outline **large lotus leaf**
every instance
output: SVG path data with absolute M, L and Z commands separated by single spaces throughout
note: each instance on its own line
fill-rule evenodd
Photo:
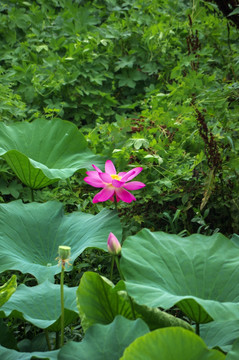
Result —
M 9 301 L 8 300 L 16 290 L 17 286 L 17 280 L 16 275 L 13 275 L 4 285 L 0 286 L 0 308 L 5 302 Z
M 209 348 L 219 347 L 225 352 L 229 352 L 231 349 L 234 342 L 239 336 L 239 320 L 229 321 L 214 321 L 207 324 L 202 324 L 200 327 L 200 335 Z M 239 355 L 238 358 L 239 360 Z
M 150 329 L 169 326 L 181 326 L 192 330 L 189 324 L 180 319 L 179 319 L 156 308 L 150 308 L 133 303 L 132 303 L 134 310 L 134 316 L 133 313 L 129 298 L 124 290 L 124 284 L 121 282 L 115 286 L 107 279 L 93 272 L 86 272 L 82 277 L 77 292 L 77 304 L 81 319 L 81 323 L 84 330 L 96 323 L 107 324 L 113 321 L 114 317 L 117 315 L 122 315 L 129 319 L 137 318 L 141 317 L 148 325 Z
M 23 273 L 30 273 L 36 277 L 40 283 L 48 278 L 53 282 L 53 276 L 61 271 L 56 260 L 59 245 L 64 245 L 71 246 L 71 263 L 88 247 L 95 247 L 107 251 L 107 238 L 111 230 L 121 239 L 121 228 L 120 221 L 116 213 L 105 209 L 95 216 L 79 212 L 72 213 L 64 216 L 62 204 L 54 201 L 41 204 L 37 203 L 24 204 L 20 201 L 15 201 L 7 204 L 0 204 L 0 272 L 12 269 L 21 271 Z
M 58 358 L 60 360 L 87 360 L 91 359 L 98 360 L 118 360 L 123 353 L 125 348 L 137 338 L 149 332 L 147 325 L 140 319 L 132 321 L 118 315 L 111 324 L 107 325 L 96 324 L 89 328 L 86 333 L 84 339 L 81 343 L 70 342 L 61 349 Z
M 195 334 L 179 327 L 175 328 L 171 327 L 172 328 L 159 329 L 138 338 L 126 349 L 120 360 L 156 360 L 154 359 L 166 360 L 225 360 L 225 355 L 216 350 L 208 350 L 202 339 Z
M 71 176 L 78 170 L 84 168 L 90 169 L 92 163 L 100 165 L 102 162 L 99 157 L 95 156 L 87 147 L 87 143 L 84 137 L 73 123 L 57 119 L 52 120 L 38 119 L 30 123 L 26 122 L 21 122 L 8 125 L 0 122 L 0 154 L 7 162 L 12 169 L 22 182 L 33 189 L 38 189 L 49 185 L 61 179 L 65 179 Z
M 57 356 L 59 352 L 59 350 L 44 352 L 30 352 L 32 353 L 26 352 L 19 352 L 15 350 L 11 349 L 3 348 L 5 347 L 0 346 L 0 359 L 3 360 L 30 360 L 34 359 L 49 360 L 57 360 Z
M 0 310 L 0 317 L 7 317 L 11 315 L 16 318 L 24 319 L 36 326 L 43 329 L 47 329 L 53 331 L 59 331 L 60 329 L 61 304 L 60 297 L 60 285 L 53 284 L 46 280 L 44 283 L 33 287 L 28 287 L 22 284 L 17 289 L 9 301 L 2 306 Z M 76 291 L 77 287 L 68 288 L 67 286 L 64 286 L 64 290 L 65 326 L 71 323 L 78 318 L 78 314 L 76 302 Z
M 221 234 L 216 234 L 212 236 L 205 236 L 196 234 L 183 238 L 179 236 L 158 232 L 153 233 L 145 228 L 135 236 L 127 238 L 123 245 L 121 266 L 123 274 L 126 280 L 126 287 L 130 295 L 139 303 L 154 307 L 160 307 L 167 309 L 176 304 L 192 319 L 198 323 L 202 323 L 212 320 L 234 320 L 239 319 L 239 249 L 228 239 Z

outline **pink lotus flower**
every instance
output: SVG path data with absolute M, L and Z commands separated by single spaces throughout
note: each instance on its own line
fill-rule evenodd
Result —
M 97 188 L 104 188 L 98 193 L 97 193 L 93 199 L 93 203 L 102 202 L 109 200 L 114 201 L 114 196 L 116 196 L 117 203 L 121 200 L 127 203 L 131 203 L 137 199 L 129 192 L 126 190 L 136 190 L 140 189 L 146 185 L 141 182 L 135 181 L 129 182 L 140 173 L 143 169 L 142 167 L 138 167 L 131 170 L 127 172 L 121 172 L 117 174 L 114 164 L 111 160 L 107 160 L 105 164 L 105 173 L 98 168 L 94 165 L 92 165 L 95 171 L 87 171 L 86 174 L 89 175 L 83 179 L 90 185 Z
M 108 237 L 107 245 L 109 253 L 113 255 L 119 255 L 121 251 L 121 245 L 116 236 L 111 232 Z

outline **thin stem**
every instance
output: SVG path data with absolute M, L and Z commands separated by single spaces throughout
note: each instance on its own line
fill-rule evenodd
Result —
M 133 319 L 136 320 L 135 310 L 134 309 L 134 305 L 131 297 L 128 295 L 128 296 L 130 303 L 132 314 L 133 315 Z
M 118 213 L 118 204 L 116 199 L 116 197 L 114 201 L 115 209 Z
M 48 348 L 49 351 L 51 351 L 51 346 L 49 338 L 49 334 L 47 329 L 45 329 L 45 335 Z
M 119 265 L 119 261 L 118 256 L 115 256 L 116 265 L 121 279 L 124 280 L 124 278 Z
M 34 190 L 31 188 L 30 187 L 31 193 L 31 201 L 34 202 Z
M 128 293 L 128 297 L 130 304 L 131 310 L 132 312 L 133 318 L 135 321 L 136 317 L 134 307 L 134 305 L 132 299 L 129 295 Z M 124 282 L 124 277 L 122 273 L 119 265 L 119 261 L 118 256 L 115 256 L 115 259 L 118 271 L 120 275 L 122 281 L 123 280 Z
M 61 301 L 61 337 L 60 346 L 62 347 L 64 344 L 64 267 L 62 264 L 61 275 L 60 283 Z
M 58 349 L 59 349 L 59 331 L 56 332 L 55 343 L 55 350 Z
M 110 278 L 111 282 L 112 281 L 113 275 L 114 264 L 115 260 L 115 256 L 113 255 L 112 256 L 111 261 L 111 265 Z
M 196 323 L 196 333 L 199 337 L 200 335 L 200 324 L 198 323 Z

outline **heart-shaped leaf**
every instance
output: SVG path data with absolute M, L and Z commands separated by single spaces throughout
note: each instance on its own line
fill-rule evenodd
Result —
M 34 359 L 49 360 L 57 360 L 57 356 L 59 352 L 59 350 L 44 352 L 34 352 L 28 353 L 30 352 L 19 352 L 15 350 L 11 349 L 3 348 L 5 347 L 0 346 L 0 358 L 3 360 L 30 360 Z
M 77 304 L 81 319 L 81 323 L 84 330 L 96 323 L 107 324 L 113 321 L 114 317 L 117 315 L 122 315 L 129 319 L 137 318 L 141 317 L 151 329 L 169 326 L 181 326 L 192 330 L 189 324 L 184 321 L 162 311 L 156 308 L 151 308 L 133 303 L 129 298 L 125 290 L 124 282 L 119 282 L 115 287 L 109 280 L 93 272 L 86 272 L 82 277 L 77 292 Z
M 13 275 L 4 285 L 0 286 L 0 308 L 5 302 L 9 301 L 8 300 L 16 290 L 17 286 L 17 279 L 15 275 Z
M 17 289 L 13 296 L 9 300 L 9 301 L 2 306 L 0 310 L 0 317 L 7 317 L 11 315 L 16 318 L 24 319 L 36 326 L 43 329 L 47 329 L 51 331 L 59 331 L 60 329 L 61 304 L 60 297 L 60 285 L 51 284 L 48 280 L 43 283 L 33 287 L 28 287 L 22 284 Z M 67 286 L 64 286 L 64 290 L 65 326 L 71 323 L 78 318 L 78 314 L 76 302 L 76 291 L 77 287 L 68 288 Z
M 96 324 L 90 327 L 85 334 L 84 340 L 80 343 L 70 342 L 61 349 L 58 358 L 60 360 L 79 360 L 77 359 L 86 360 L 92 359 L 97 360 L 118 360 L 121 356 L 125 348 L 137 338 L 149 332 L 147 325 L 140 319 L 133 321 L 128 320 L 118 315 L 111 324 L 107 325 Z
M 228 239 L 221 234 L 216 234 L 212 236 L 205 236 L 198 234 L 183 238 L 179 236 L 159 232 L 153 233 L 148 230 L 144 229 L 135 236 L 127 238 L 122 249 L 121 269 L 126 280 L 126 287 L 130 295 L 139 303 L 154 307 L 162 307 L 167 309 L 176 304 L 192 319 L 198 323 L 207 322 L 211 320 L 232 320 L 239 319 L 239 284 L 238 279 L 239 257 L 239 249 Z
M 84 137 L 73 123 L 57 119 L 50 120 L 38 119 L 30 123 L 26 122 L 21 122 L 8 125 L 0 122 L 0 155 L 4 158 L 15 173 L 22 182 L 33 189 L 39 189 L 55 182 L 61 179 L 65 179 L 71 176 L 78 170 L 84 168 L 90 169 L 92 163 L 100 166 L 102 163 L 99 157 L 93 154 L 87 147 L 87 143 Z
M 72 213 L 64 216 L 62 204 L 54 201 L 41 204 L 37 203 L 24 204 L 20 201 L 16 201 L 6 204 L 0 204 L 0 246 L 1 250 L 0 257 L 0 272 L 13 269 L 21 271 L 23 273 L 29 273 L 35 276 L 40 283 L 48 278 L 53 282 L 53 276 L 61 271 L 56 260 L 59 245 L 71 246 L 71 263 L 88 247 L 95 247 L 107 251 L 107 239 L 110 232 L 114 232 L 119 239 L 121 238 L 121 230 L 120 221 L 116 213 L 105 209 L 95 216 L 79 212 Z
M 225 360 L 225 355 L 216 350 L 209 350 L 201 338 L 192 332 L 178 327 L 176 328 L 170 327 L 172 328 L 159 329 L 138 338 L 126 349 L 123 355 L 120 359 L 123 360 L 153 360 L 157 359 L 164 360 Z

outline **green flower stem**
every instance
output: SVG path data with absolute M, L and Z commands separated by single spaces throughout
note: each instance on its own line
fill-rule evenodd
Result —
M 196 323 L 196 333 L 199 337 L 200 335 L 200 324 L 198 323 Z
M 112 254 L 111 261 L 111 265 L 110 278 L 111 282 L 112 281 L 113 275 L 114 264 L 115 260 L 115 256 L 113 255 Z
M 116 263 L 117 267 L 121 280 L 125 281 L 124 280 L 124 277 L 122 273 L 120 268 L 118 256 L 114 256 L 115 258 Z M 134 308 L 134 305 L 131 297 L 128 294 L 128 297 L 130 304 L 133 317 L 134 321 L 136 318 L 135 312 Z
M 47 329 L 45 329 L 45 335 L 48 348 L 49 351 L 51 351 L 51 346 L 49 338 L 49 334 Z
M 58 349 L 59 349 L 59 331 L 56 332 L 55 343 L 55 350 Z
M 60 346 L 62 347 L 64 344 L 64 268 L 65 270 L 63 263 L 62 265 L 61 274 L 60 283 L 61 301 L 61 335 Z
M 115 258 L 117 268 L 121 279 L 124 280 L 124 278 L 119 265 L 119 261 L 118 256 L 114 256 Z
M 114 201 L 115 209 L 118 213 L 118 204 L 116 199 L 116 197 Z

